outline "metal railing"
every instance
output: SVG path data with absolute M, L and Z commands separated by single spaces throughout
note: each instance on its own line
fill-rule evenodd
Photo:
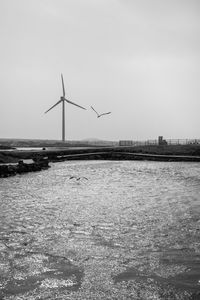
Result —
M 153 140 L 140 141 L 130 140 L 120 140 L 119 142 L 119 146 L 137 146 L 152 145 L 200 145 L 200 139 L 170 139 L 162 140 L 162 143 L 160 144 L 157 139 Z

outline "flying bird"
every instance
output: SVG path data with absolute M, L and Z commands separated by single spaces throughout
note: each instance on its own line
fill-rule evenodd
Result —
M 110 114 L 112 112 L 108 112 L 100 114 L 91 106 L 92 110 L 97 114 L 97 118 L 98 118 L 104 115 Z
M 88 180 L 88 178 L 84 177 L 70 176 L 69 180 L 70 179 L 76 179 L 78 182 L 81 178 L 82 179 Z

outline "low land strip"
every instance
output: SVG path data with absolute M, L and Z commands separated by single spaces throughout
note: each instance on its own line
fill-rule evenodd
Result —
M 200 161 L 200 145 L 165 145 L 161 146 L 155 145 L 149 145 L 147 146 L 137 146 L 127 147 L 123 146 L 105 147 L 78 147 L 60 148 L 52 147 L 46 148 L 39 150 L 19 150 L 15 149 L 8 151 L 4 150 L 0 150 L 0 163 L 16 163 L 20 160 L 27 159 L 48 158 L 48 160 L 53 162 L 67 160 L 94 160 L 98 159 L 109 160 L 144 160 L 167 161 Z

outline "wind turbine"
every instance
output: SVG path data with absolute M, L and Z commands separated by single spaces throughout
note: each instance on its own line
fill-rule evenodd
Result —
M 63 92 L 63 96 L 61 96 L 59 101 L 47 110 L 45 113 L 49 112 L 49 111 L 59 104 L 62 103 L 62 140 L 64 143 L 65 139 L 65 100 L 68 104 L 69 103 L 85 110 L 87 109 L 83 107 L 65 98 L 65 90 L 63 76 L 61 73 L 62 86 Z

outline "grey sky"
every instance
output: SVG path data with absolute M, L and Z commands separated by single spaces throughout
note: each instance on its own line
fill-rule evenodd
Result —
M 113 140 L 126 139 L 155 139 L 159 134 L 167 138 L 200 138 L 200 83 L 200 0 L 194 0 L 6 0 L 0 0 L 0 36 L 1 40 L 0 55 L 0 137 L 25 138 L 61 139 L 61 105 L 47 114 L 43 113 L 60 99 L 62 92 L 60 73 L 64 75 L 66 92 L 69 99 L 89 109 L 84 111 L 69 104 L 66 108 L 66 139 L 81 139 L 94 137 Z M 111 115 L 97 119 L 90 105 L 100 112 L 112 111 Z

